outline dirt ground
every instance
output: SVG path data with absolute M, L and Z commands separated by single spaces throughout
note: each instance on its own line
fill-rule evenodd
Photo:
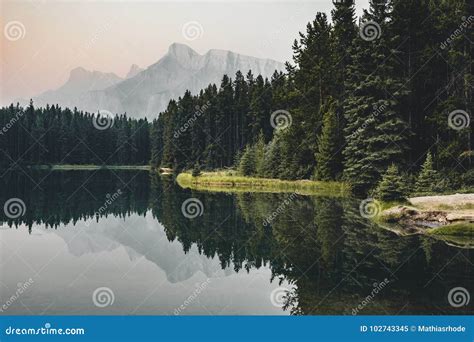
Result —
M 455 194 L 453 195 L 427 196 L 410 198 L 409 201 L 415 206 L 421 209 L 426 210 L 440 210 L 455 211 L 459 213 L 468 214 L 474 215 L 474 194 Z

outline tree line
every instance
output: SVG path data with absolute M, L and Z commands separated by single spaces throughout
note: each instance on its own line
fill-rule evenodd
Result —
M 0 108 L 0 166 L 27 165 L 67 164 L 130 165 L 145 165 L 149 163 L 150 153 L 149 122 L 145 119 L 132 119 L 124 115 L 111 116 L 107 113 L 101 114 L 92 114 L 77 110 L 63 109 L 57 105 L 47 106 L 43 108 L 35 108 L 31 100 L 29 107 L 24 108 L 18 105 Z

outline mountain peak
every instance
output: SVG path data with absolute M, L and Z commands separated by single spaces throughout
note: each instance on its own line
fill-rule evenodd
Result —
M 74 79 L 81 78 L 90 73 L 91 72 L 87 70 L 82 67 L 76 67 L 70 71 L 70 79 Z
M 193 54 L 198 55 L 198 53 L 192 49 L 192 48 L 185 44 L 174 42 L 176 43 L 173 43 L 169 46 L 168 51 L 169 54 L 184 54 L 182 53 Z
M 135 76 L 139 73 L 145 69 L 141 68 L 136 64 L 132 64 L 129 71 L 126 76 L 126 79 L 131 78 Z

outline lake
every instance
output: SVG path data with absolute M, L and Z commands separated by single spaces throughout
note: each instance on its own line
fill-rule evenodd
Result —
M 474 255 L 471 250 L 420 235 L 401 237 L 372 223 L 359 213 L 360 200 L 286 194 L 205 192 L 181 189 L 172 179 L 144 171 L 97 170 L 93 171 L 2 171 L 0 183 L 0 239 L 0 298 L 1 314 L 48 315 L 70 314 L 115 315 L 263 315 L 442 314 L 472 314 L 472 304 L 459 307 L 452 304 L 448 293 L 459 286 L 472 291 Z

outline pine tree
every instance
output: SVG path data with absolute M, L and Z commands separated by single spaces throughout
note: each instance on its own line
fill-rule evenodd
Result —
M 239 171 L 243 174 L 241 175 L 247 176 L 254 175 L 255 171 L 255 157 L 254 152 L 251 146 L 247 145 L 243 153 L 239 163 Z
M 153 168 L 158 168 L 161 164 L 163 153 L 163 120 L 164 122 L 163 116 L 158 117 L 160 118 L 154 120 L 151 125 L 150 130 L 151 152 L 150 163 Z
M 347 74 L 347 67 L 352 61 L 351 55 L 349 52 L 353 42 L 357 35 L 355 21 L 355 7 L 354 0 L 343 0 L 345 1 L 334 2 L 335 7 L 331 12 L 333 27 L 331 34 L 331 42 L 333 54 L 333 65 L 334 91 L 333 95 L 337 100 L 337 112 L 342 111 L 342 102 L 346 94 L 345 81 Z
M 408 148 L 407 143 L 407 125 L 401 117 L 400 106 L 400 99 L 407 94 L 403 87 L 403 82 L 394 75 L 392 62 L 385 57 L 390 55 L 390 38 L 383 34 L 386 28 L 390 9 L 390 1 L 384 0 L 370 3 L 370 10 L 364 14 L 363 21 L 376 22 L 380 29 L 374 39 L 366 41 L 361 38 L 354 44 L 353 57 L 353 62 L 348 68 L 349 78 L 347 84 L 349 95 L 345 102 L 344 108 L 346 121 L 345 134 L 346 145 L 343 152 L 344 158 L 344 178 L 351 183 L 355 192 L 361 194 L 366 194 L 380 178 L 391 163 L 402 164 Z
M 265 144 L 263 132 L 260 132 L 257 139 L 256 143 L 252 146 L 253 154 L 255 162 L 255 175 L 259 177 L 264 177 L 265 173 Z
M 335 102 L 331 99 L 322 107 L 323 117 L 323 127 L 322 132 L 318 139 L 318 150 L 316 153 L 316 161 L 315 178 L 318 180 L 325 180 L 323 181 L 335 180 L 338 176 L 341 170 L 340 155 L 340 136 L 339 125 L 335 111 Z
M 375 197 L 383 201 L 401 201 L 405 200 L 404 187 L 403 182 L 403 178 L 399 174 L 398 168 L 395 164 L 391 164 L 383 176 L 375 191 Z
M 434 191 L 439 180 L 438 174 L 436 170 L 434 170 L 432 156 L 430 152 L 428 152 L 426 159 L 422 166 L 422 168 L 419 174 L 415 184 L 415 191 L 418 193 L 428 193 Z

